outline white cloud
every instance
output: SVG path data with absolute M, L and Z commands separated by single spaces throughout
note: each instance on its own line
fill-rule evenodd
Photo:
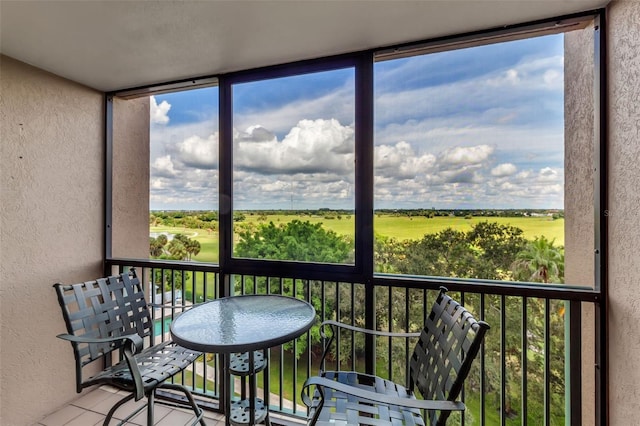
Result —
M 234 166 L 243 170 L 249 170 L 263 174 L 318 173 L 333 173 L 346 174 L 353 173 L 354 167 L 354 132 L 352 127 L 343 125 L 334 119 L 328 120 L 319 119 L 315 120 L 300 120 L 280 142 L 275 136 L 268 137 L 264 128 L 253 126 L 249 128 L 249 132 L 236 132 L 234 158 Z
M 289 131 L 296 123 L 313 117 L 328 120 L 333 118 L 346 125 L 352 125 L 355 117 L 355 89 L 352 81 L 344 87 L 326 94 L 322 96 L 297 100 L 278 107 L 241 113 L 234 113 L 233 121 L 236 128 L 249 128 L 259 123 L 272 132 L 281 135 Z
M 562 121 L 557 119 L 557 98 L 562 96 L 563 57 L 524 58 L 518 63 L 484 74 L 466 73 L 456 81 L 442 77 L 443 83 L 412 89 L 412 83 L 403 78 L 421 70 L 404 70 L 386 83 L 396 91 L 378 90 L 382 84 L 376 86 L 376 121 L 374 154 L 376 207 L 496 208 L 523 207 L 562 207 L 564 182 L 564 133 Z M 297 99 L 282 106 L 234 112 L 234 207 L 239 208 L 270 208 L 353 207 L 354 187 L 354 97 L 352 81 L 341 88 L 310 99 Z M 206 205 L 217 198 L 218 122 L 210 120 L 186 125 L 152 126 L 152 201 L 163 197 L 184 207 L 190 202 Z M 168 123 L 170 106 L 166 101 L 157 106 L 152 98 L 152 118 L 157 115 L 157 123 Z M 400 81 L 404 90 L 397 91 Z
M 431 154 L 418 155 L 408 143 L 402 141 L 392 146 L 388 145 L 382 145 L 374 147 L 374 166 L 377 174 L 402 179 L 409 179 L 433 170 L 437 158 Z
M 170 155 L 164 155 L 166 156 L 159 157 L 154 160 L 152 164 L 152 172 L 154 176 L 167 177 L 174 177 L 177 173 L 174 167 L 173 162 Z
M 506 71 L 505 75 L 505 79 L 507 83 L 509 83 L 516 84 L 520 82 L 520 79 L 518 75 L 518 71 L 514 69 L 510 69 Z
M 155 96 L 150 96 L 150 119 L 151 123 L 156 124 L 169 124 L 169 118 L 168 113 L 172 106 L 164 99 L 158 106 Z
M 213 168 L 217 161 L 217 117 L 184 124 L 172 124 L 165 126 L 151 126 L 150 131 L 151 144 L 150 149 L 151 164 L 150 197 L 150 205 L 152 209 L 218 209 L 218 177 L 217 168 Z
M 546 185 L 539 188 L 539 194 L 542 195 L 554 195 L 563 194 L 563 186 L 559 184 L 555 184 L 553 185 Z
M 563 74 L 558 71 L 555 69 L 552 69 L 545 71 L 543 76 L 543 80 L 545 84 L 551 87 L 557 86 L 558 84 L 562 84 L 564 83 L 563 78 Z
M 564 59 L 561 55 L 541 58 L 526 58 L 516 65 L 516 66 L 488 77 L 485 82 L 488 87 L 492 87 L 499 90 L 504 87 L 508 87 L 512 90 L 515 89 L 521 89 L 527 91 L 544 89 L 553 90 L 561 90 L 563 85 L 563 63 Z
M 212 169 L 218 167 L 218 134 L 217 132 L 204 139 L 198 136 L 190 136 L 177 145 L 180 160 L 186 165 L 190 167 Z
M 459 169 L 453 170 L 447 170 L 440 172 L 440 176 L 444 179 L 444 182 L 449 183 L 462 184 L 481 183 L 483 179 L 479 171 L 471 167 L 464 167 Z
M 153 178 L 155 179 L 151 179 L 150 186 L 151 190 L 154 191 L 165 189 L 167 186 L 164 179 L 158 178 Z
M 518 188 L 519 187 L 512 183 L 507 181 L 500 184 L 499 186 L 502 191 L 508 191 L 506 192 L 512 191 L 518 189 Z
M 558 180 L 559 178 L 559 172 L 549 167 L 544 167 L 544 168 L 540 170 L 538 175 L 537 180 L 541 182 L 553 182 Z
M 517 168 L 514 164 L 510 163 L 502 163 L 495 167 L 491 170 L 491 175 L 493 176 L 500 177 L 509 176 L 514 174 L 517 172 Z
M 442 152 L 439 159 L 443 165 L 454 165 L 456 166 L 478 164 L 486 161 L 493 152 L 494 148 L 488 145 L 477 145 L 479 146 L 461 147 L 461 146 L 448 149 Z
M 384 91 L 376 96 L 376 122 L 383 132 L 390 126 L 383 139 L 376 135 L 378 142 L 388 144 L 403 140 L 412 143 L 421 140 L 402 134 L 393 137 L 392 127 L 409 128 L 413 126 L 421 126 L 425 129 L 469 129 L 473 131 L 491 128 L 498 124 L 501 133 L 506 130 L 504 124 L 510 123 L 524 125 L 536 120 L 543 122 L 537 129 L 544 131 L 551 126 L 557 126 L 557 104 L 562 105 L 563 83 L 563 56 L 558 56 L 539 58 L 524 58 L 518 63 L 505 69 L 497 69 L 487 74 L 481 74 L 446 83 L 406 89 L 399 91 Z M 414 68 L 413 73 L 421 70 Z M 401 78 L 389 76 L 384 78 Z M 405 79 L 411 77 L 404 75 Z
M 516 175 L 516 179 L 519 180 L 526 180 L 530 178 L 531 178 L 532 174 L 533 174 L 531 170 L 523 170 Z
M 307 208 L 310 202 L 315 205 L 349 208 L 354 206 L 353 197 L 353 183 L 355 176 L 354 151 L 355 147 L 353 127 L 340 124 L 339 120 L 301 120 L 280 140 L 270 130 L 258 125 L 250 125 L 245 132 L 234 129 L 234 196 L 236 208 Z

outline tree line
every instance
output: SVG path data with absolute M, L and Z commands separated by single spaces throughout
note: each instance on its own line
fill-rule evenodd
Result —
M 440 217 L 517 217 L 548 216 L 554 219 L 564 218 L 564 211 L 555 209 L 427 209 L 375 209 L 374 214 L 378 216 L 410 217 L 408 218 L 419 217 L 431 218 Z M 150 226 L 158 226 L 181 227 L 192 229 L 201 229 L 211 231 L 218 231 L 218 212 L 209 210 L 203 211 L 151 211 L 149 220 Z M 258 221 L 266 221 L 269 216 L 276 215 L 294 216 L 299 218 L 310 217 L 321 217 L 329 219 L 350 218 L 355 214 L 354 210 L 346 209 L 338 209 L 321 208 L 308 210 L 259 210 L 233 211 L 233 222 L 242 222 L 253 216 L 257 216 Z

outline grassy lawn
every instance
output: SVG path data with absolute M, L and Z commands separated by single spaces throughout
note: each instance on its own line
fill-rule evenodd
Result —
M 192 229 L 180 227 L 156 226 L 150 226 L 150 234 L 158 233 L 179 234 L 183 234 L 199 242 L 201 246 L 201 250 L 199 254 L 192 259 L 197 261 L 217 263 L 219 258 L 219 242 L 218 232 L 213 232 L 209 233 L 205 230 L 199 229 Z
M 399 240 L 414 239 L 419 239 L 425 234 L 438 232 L 450 227 L 457 230 L 468 231 L 477 223 L 486 221 L 518 227 L 523 230 L 525 238 L 533 239 L 537 236 L 544 235 L 549 239 L 555 238 L 557 245 L 564 245 L 564 219 L 551 220 L 547 217 L 475 217 L 468 219 L 461 217 L 436 217 L 432 218 L 385 215 L 375 215 L 374 220 L 374 232 L 379 235 L 395 238 Z M 246 222 L 255 224 L 272 222 L 276 224 L 289 222 L 296 219 L 313 223 L 322 223 L 325 228 L 332 230 L 338 234 L 353 237 L 355 226 L 355 216 L 344 216 L 340 219 L 327 219 L 321 216 L 296 216 L 284 215 L 266 215 L 266 221 L 259 221 L 257 215 L 246 215 Z
M 181 375 L 176 375 L 175 378 L 176 382 L 183 384 L 186 386 L 192 386 L 193 382 L 193 375 L 192 371 L 186 370 L 184 372 L 184 382 L 181 381 Z M 200 375 L 196 373 L 195 386 L 195 392 L 203 392 L 204 386 L 204 378 Z M 211 381 L 207 381 L 207 392 L 211 393 L 215 393 L 214 383 Z
M 518 227 L 523 230 L 525 238 L 530 239 L 543 235 L 550 239 L 555 239 L 555 245 L 564 245 L 564 219 L 552 220 L 546 217 L 474 217 L 470 219 L 465 219 L 461 217 L 438 217 L 432 218 L 383 215 L 374 217 L 374 230 L 376 234 L 401 240 L 420 239 L 424 235 L 430 233 L 436 233 L 447 228 L 451 228 L 462 231 L 468 231 L 477 223 L 487 221 Z M 163 233 L 176 234 L 181 233 L 200 242 L 201 246 L 201 252 L 192 259 L 196 261 L 217 263 L 219 258 L 218 247 L 218 232 L 210 232 L 200 229 L 193 229 L 178 227 L 154 226 L 149 228 L 151 233 Z M 332 230 L 338 234 L 353 237 L 355 222 L 354 216 L 344 216 L 340 219 L 329 219 L 319 216 L 296 216 L 284 215 L 268 215 L 266 221 L 258 221 L 258 215 L 246 215 L 246 222 L 256 224 L 272 222 L 276 224 L 284 224 L 296 219 L 313 223 L 322 223 L 325 228 Z
M 293 357 L 285 353 L 283 363 L 282 386 L 282 392 L 283 398 L 294 401 L 294 396 L 296 404 L 302 404 L 300 397 L 300 393 L 305 380 L 305 374 L 307 370 L 307 360 L 305 356 L 298 360 L 298 374 L 297 381 L 293 373 Z M 280 386 L 280 350 L 271 350 L 270 385 L 271 392 L 278 394 L 281 391 Z M 311 368 L 311 375 L 317 374 L 317 368 Z M 296 394 L 293 393 L 295 380 L 296 384 Z
M 475 224 L 486 221 L 493 222 L 503 225 L 509 225 L 522 229 L 525 238 L 533 240 L 537 236 L 545 235 L 549 240 L 555 238 L 557 245 L 564 245 L 564 219 L 552 220 L 546 217 L 474 217 L 470 219 L 465 219 L 461 217 L 437 217 L 433 218 L 417 217 L 412 218 L 388 216 L 383 216 L 374 218 L 374 230 L 376 234 L 395 238 L 399 240 L 420 239 L 424 234 L 436 233 L 450 227 L 460 231 L 469 231 Z

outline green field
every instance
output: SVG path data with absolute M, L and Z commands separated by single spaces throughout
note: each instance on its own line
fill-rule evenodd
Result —
M 419 239 L 425 234 L 438 232 L 448 228 L 464 231 L 470 230 L 474 224 L 485 221 L 496 222 L 500 224 L 514 226 L 523 230 L 525 238 L 530 239 L 543 235 L 550 240 L 555 239 L 555 246 L 564 245 L 564 219 L 553 220 L 547 217 L 475 217 L 468 219 L 461 217 L 440 217 L 428 218 L 421 216 L 415 217 L 384 215 L 374 217 L 374 231 L 378 235 L 394 238 L 398 240 Z M 353 237 L 355 226 L 355 220 L 354 216 L 330 219 L 319 216 L 268 215 L 265 220 L 259 220 L 259 215 L 246 214 L 246 220 L 234 224 L 251 223 L 256 224 L 273 222 L 277 224 L 283 224 L 296 219 L 313 223 L 322 223 L 325 228 L 332 230 L 338 234 Z M 172 234 L 182 233 L 200 242 L 201 246 L 201 251 L 193 260 L 204 262 L 218 262 L 218 233 L 199 229 L 192 229 L 180 227 L 152 226 L 149 232 L 154 233 L 166 232 Z
M 378 235 L 395 238 L 399 240 L 420 239 L 424 234 L 435 233 L 448 228 L 464 231 L 470 230 L 473 225 L 485 221 L 496 222 L 500 224 L 515 226 L 523 230 L 525 238 L 533 239 L 537 236 L 543 235 L 550 239 L 556 239 L 556 245 L 564 245 L 564 219 L 551 220 L 547 217 L 475 217 L 468 219 L 461 217 L 440 217 L 428 218 L 421 216 L 412 217 L 387 215 L 382 215 L 374 217 L 374 232 Z M 339 234 L 354 237 L 355 221 L 354 216 L 331 219 L 317 216 L 269 215 L 264 223 L 271 221 L 275 223 L 286 223 L 292 220 L 297 219 L 314 223 L 322 223 L 325 228 L 332 230 Z M 260 223 L 256 215 L 247 215 L 246 222 Z
M 199 254 L 192 259 L 194 260 L 204 262 L 212 262 L 217 263 L 219 258 L 219 247 L 218 242 L 219 240 L 217 232 L 208 232 L 202 229 L 192 229 L 180 227 L 156 226 L 150 226 L 150 232 L 152 235 L 161 233 L 176 234 L 180 233 L 185 235 L 200 242 L 201 246 L 201 250 Z

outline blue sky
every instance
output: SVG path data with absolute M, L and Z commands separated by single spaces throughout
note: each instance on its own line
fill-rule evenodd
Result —
M 375 208 L 563 208 L 564 164 L 563 35 L 556 35 L 375 63 Z M 354 70 L 341 70 L 235 85 L 234 90 L 234 209 L 343 208 L 354 208 Z M 151 97 L 151 209 L 217 209 L 218 110 L 217 88 L 207 88 Z

